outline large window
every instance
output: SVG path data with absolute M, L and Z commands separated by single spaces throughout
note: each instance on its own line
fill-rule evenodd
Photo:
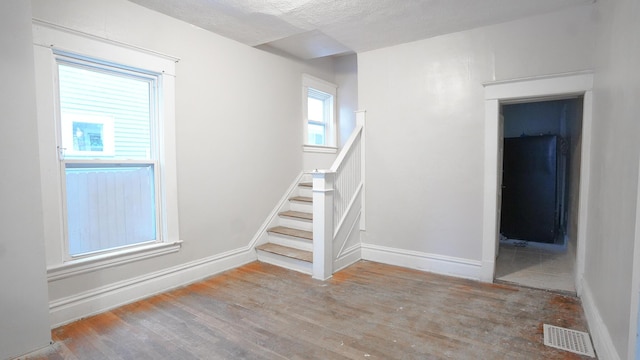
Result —
M 305 120 L 305 149 L 324 148 L 335 148 L 336 144 L 335 98 L 336 94 L 336 86 L 320 79 L 315 78 L 308 75 L 303 75 L 303 109 Z
M 158 125 L 156 105 L 160 100 L 158 96 L 158 75 L 67 54 L 57 54 L 60 120 L 60 156 L 64 169 L 67 246 L 69 255 L 74 257 L 158 240 L 158 217 L 156 184 L 157 150 L 156 129 Z
M 42 195 L 48 275 L 51 280 L 176 251 L 180 248 L 177 209 L 177 193 L 175 147 L 175 57 L 89 35 L 34 22 L 34 50 Z

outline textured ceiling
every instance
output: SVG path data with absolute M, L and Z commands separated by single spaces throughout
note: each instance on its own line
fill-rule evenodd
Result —
M 596 0 L 129 0 L 133 2 L 251 46 L 275 48 L 303 59 L 310 59 L 324 56 L 366 51 L 454 32 L 549 12 L 576 5 L 592 3 Z

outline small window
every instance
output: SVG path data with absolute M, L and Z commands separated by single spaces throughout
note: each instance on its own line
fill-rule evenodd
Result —
M 306 75 L 303 78 L 303 106 L 305 117 L 305 144 L 310 147 L 336 147 L 335 103 L 336 86 L 319 79 Z
M 316 145 L 325 146 L 329 145 L 327 142 L 328 137 L 327 132 L 331 127 L 333 104 L 333 96 L 312 88 L 308 88 L 308 110 L 307 108 L 308 142 L 309 145 Z
M 56 58 L 58 72 L 60 124 L 60 153 L 64 183 L 67 253 L 70 258 L 159 241 L 158 183 L 157 112 L 159 75 L 69 54 L 59 54 Z

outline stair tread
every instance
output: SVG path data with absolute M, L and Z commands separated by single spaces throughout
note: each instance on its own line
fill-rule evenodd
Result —
M 313 233 L 310 231 L 301 230 L 287 227 L 283 226 L 277 226 L 266 230 L 271 233 L 276 233 L 304 239 L 309 240 L 313 240 Z
M 311 213 L 297 211 L 293 211 L 289 210 L 290 211 L 284 211 L 278 214 L 281 216 L 285 216 L 287 217 L 298 218 L 308 220 L 312 220 L 313 218 L 313 214 Z
M 298 184 L 300 185 L 298 186 L 304 187 L 308 187 L 312 188 L 313 187 L 313 183 L 311 182 L 302 182 Z
M 312 197 L 300 196 L 295 196 L 290 198 L 290 200 L 296 201 L 305 202 L 311 203 L 312 201 Z
M 263 251 L 272 253 L 287 257 L 304 261 L 309 262 L 313 262 L 313 256 L 312 252 L 308 251 L 301 250 L 280 245 L 271 243 L 267 243 L 257 247 L 257 249 Z

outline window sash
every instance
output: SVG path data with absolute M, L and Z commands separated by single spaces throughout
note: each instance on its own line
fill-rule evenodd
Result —
M 322 122 L 326 122 L 327 118 L 326 109 L 327 108 L 325 100 L 321 99 L 317 99 L 309 96 L 307 100 L 307 119 L 310 121 Z
M 306 142 L 311 145 L 327 146 L 330 140 L 328 136 L 328 130 L 332 124 L 333 116 L 333 95 L 316 89 L 312 87 L 307 87 L 307 138 Z M 316 100 L 321 102 L 321 114 L 311 114 L 312 110 L 310 108 L 311 100 Z M 313 126 L 318 127 L 323 127 L 319 139 L 318 137 L 318 133 L 311 130 Z
M 140 139 L 148 139 L 148 149 L 142 156 L 118 157 L 111 147 L 98 150 L 112 150 L 84 154 L 72 151 L 67 154 L 61 132 L 64 125 L 60 93 L 58 93 L 59 114 L 58 118 L 59 132 L 61 190 L 63 195 L 62 208 L 64 239 L 64 260 L 67 261 L 120 251 L 124 249 L 163 242 L 163 229 L 161 169 L 157 158 L 159 154 L 158 119 L 160 76 L 149 72 L 139 72 L 134 69 L 96 60 L 81 56 L 73 56 L 67 53 L 55 57 L 57 66 L 69 66 L 90 71 L 142 81 L 148 84 L 148 97 L 144 106 L 149 108 L 143 124 L 149 127 Z M 89 209 L 101 219 L 94 221 L 83 214 L 72 214 L 69 207 L 72 201 L 67 184 L 69 178 L 68 169 L 96 169 L 75 177 L 73 181 L 82 178 L 85 182 L 89 172 L 94 182 L 104 183 L 80 194 L 91 198 L 96 202 L 96 197 L 111 198 L 121 196 L 120 210 L 137 214 L 137 224 L 125 224 L 128 220 L 116 211 L 118 207 L 96 203 L 84 204 L 80 202 L 72 205 Z M 128 196 L 135 196 L 145 208 L 124 200 L 122 186 L 131 186 Z M 109 140 L 110 125 L 101 118 L 104 140 Z M 131 172 L 137 168 L 139 173 L 135 176 L 123 176 L 125 172 Z M 86 241 L 85 245 L 72 244 L 72 241 Z M 114 231 L 110 228 L 129 228 L 124 231 Z M 81 218 L 89 221 L 82 223 L 73 223 Z M 103 223 L 105 218 L 112 223 L 107 226 Z M 128 185 L 123 183 L 127 181 L 133 181 Z M 57 81 L 60 87 L 60 74 Z M 104 231 L 111 234 L 105 236 Z M 92 194 L 87 191 L 102 194 Z M 77 217 L 70 220 L 70 216 Z M 122 171 L 117 175 L 118 169 Z
M 308 124 L 308 132 L 307 130 L 308 136 L 307 143 L 311 145 L 318 145 L 322 146 L 326 145 L 327 141 L 327 128 L 326 123 L 309 121 Z M 315 127 L 322 127 L 321 131 L 314 131 L 311 129 Z M 320 139 L 316 138 L 320 135 Z
M 125 164 L 113 162 L 62 161 L 63 183 L 63 209 L 65 224 L 65 251 L 68 259 L 77 259 L 162 241 L 157 202 L 159 192 L 157 184 L 159 179 L 156 162 L 130 162 Z M 71 185 L 75 187 L 72 195 L 68 192 Z M 72 202 L 74 209 L 68 208 Z M 150 172 L 150 177 L 144 176 Z
M 60 136 L 59 143 L 61 148 L 65 149 L 65 157 L 84 158 L 113 158 L 147 160 L 156 159 L 158 155 L 158 134 L 157 130 L 159 100 L 160 74 L 99 60 L 94 60 L 82 55 L 77 55 L 66 52 L 54 52 L 58 71 L 58 104 L 61 105 L 62 97 L 60 67 L 69 67 L 78 70 L 128 79 L 147 84 L 148 94 L 144 108 L 149 113 L 140 113 L 142 108 L 137 108 L 133 114 L 127 111 L 130 99 L 119 99 L 118 89 L 108 89 L 109 94 L 102 98 L 103 94 L 89 95 L 90 91 L 75 96 L 84 98 L 79 101 L 74 97 L 74 102 L 65 109 L 59 108 Z M 104 151 L 74 151 L 72 143 L 74 118 L 83 123 L 96 123 L 103 128 Z M 102 106 L 110 106 L 102 109 L 99 117 L 92 110 L 90 101 L 99 101 Z M 149 144 L 141 143 L 144 147 L 140 147 L 140 142 L 145 140 L 139 136 L 146 136 Z M 114 117 L 118 117 L 120 127 L 114 125 Z M 83 86 L 81 82 L 76 86 Z

